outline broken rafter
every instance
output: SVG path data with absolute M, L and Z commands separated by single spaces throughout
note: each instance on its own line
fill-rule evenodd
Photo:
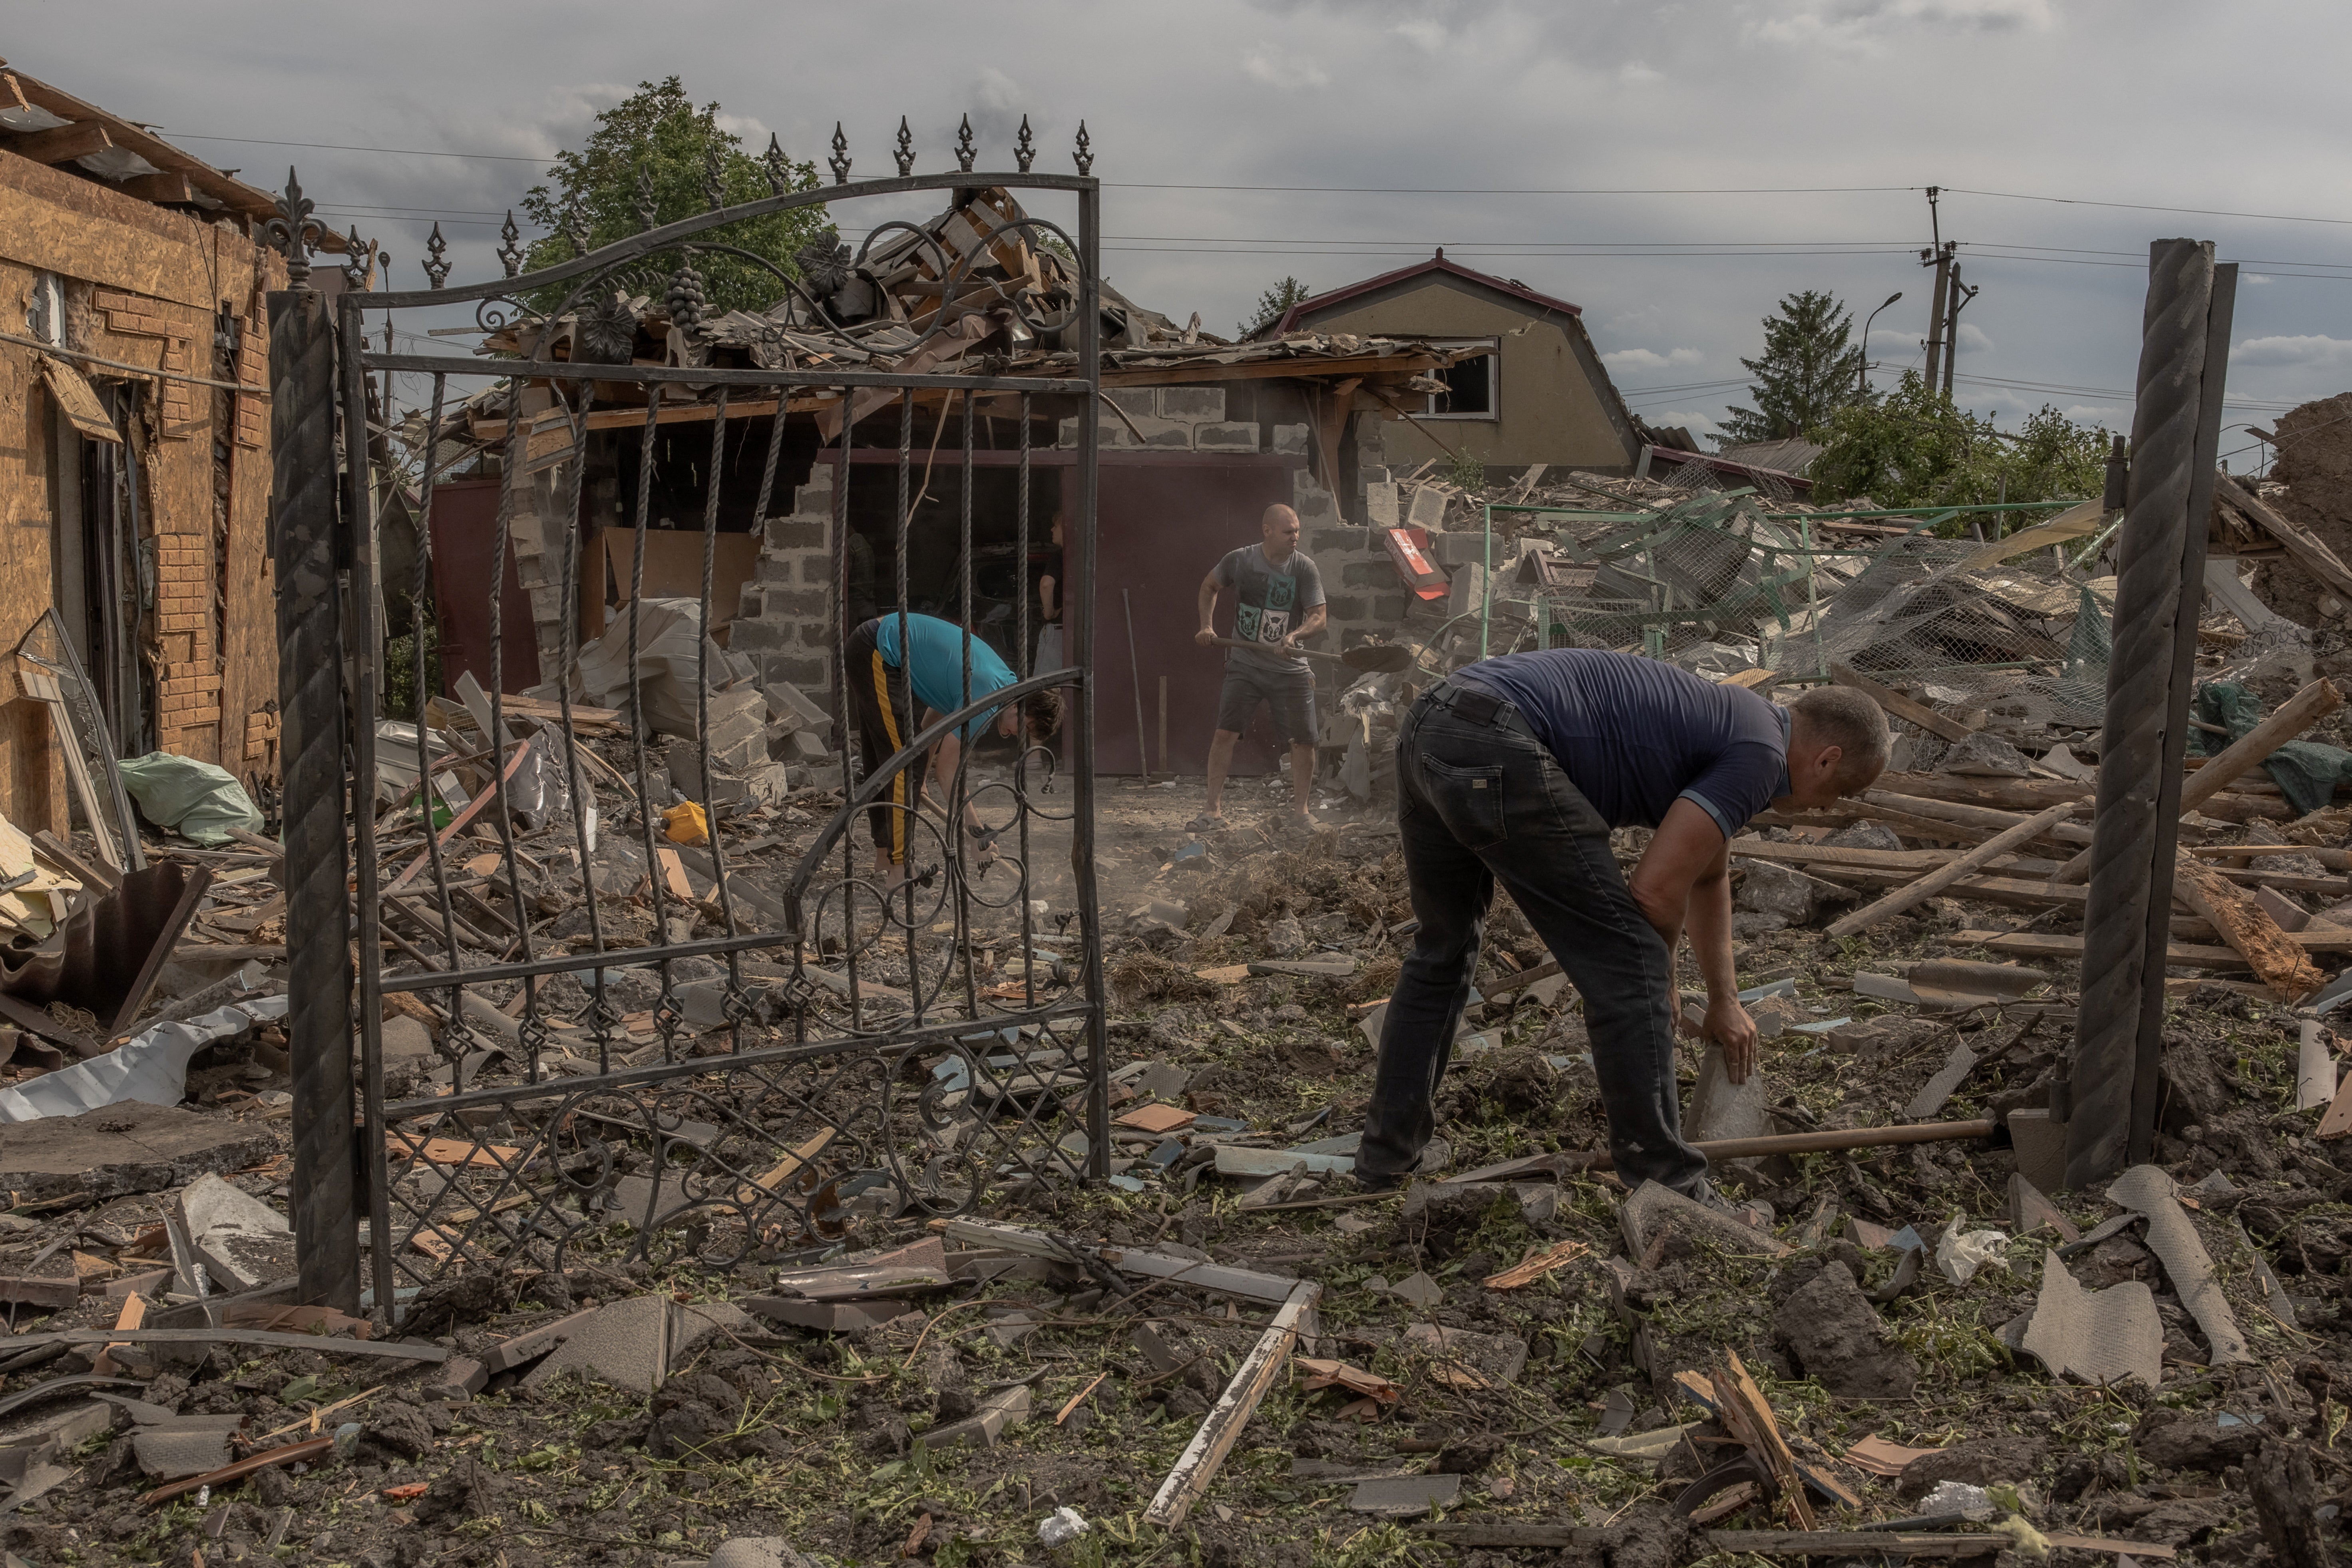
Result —
M 1901 889 L 1835 921 L 1827 930 L 1831 937 L 1849 936 L 1884 919 L 1907 910 L 1970 876 L 1971 872 L 2031 840 L 2041 836 L 2074 813 L 2082 802 L 2069 801 L 2057 804 L 2004 831 Z
M 1146 1521 L 1164 1530 L 1181 1523 L 1205 1491 L 1302 1334 L 1313 1335 L 1321 1286 L 1309 1280 L 1297 1284 L 1170 1472 L 1145 1515 Z

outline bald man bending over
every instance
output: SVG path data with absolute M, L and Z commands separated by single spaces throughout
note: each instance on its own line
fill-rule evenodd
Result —
M 1325 594 L 1317 567 L 1297 547 L 1302 525 L 1293 508 L 1278 504 L 1268 507 L 1262 517 L 1262 542 L 1233 551 L 1202 580 L 1198 593 L 1198 644 L 1214 646 L 1214 615 L 1221 593 L 1232 592 L 1235 601 L 1233 639 L 1254 646 L 1230 650 L 1208 763 L 1206 811 L 1188 826 L 1199 833 L 1223 825 L 1221 796 L 1235 743 L 1263 701 L 1269 708 L 1277 735 L 1290 743 L 1296 827 L 1312 833 L 1308 805 L 1318 736 L 1313 671 L 1295 649 L 1300 640 L 1322 629 L 1326 621 Z

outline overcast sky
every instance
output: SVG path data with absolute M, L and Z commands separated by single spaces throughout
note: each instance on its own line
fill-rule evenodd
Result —
M 2009 425 L 2042 404 L 2127 428 L 2148 240 L 2189 234 L 2242 261 L 2224 451 L 2253 445 L 2243 426 L 2352 383 L 2352 195 L 2339 144 L 2352 6 L 2165 0 L 1192 0 L 1183 5 L 935 4 L 676 3 L 299 5 L 274 0 L 117 0 L 104 7 L 17 0 L 5 46 L 11 64 L 163 132 L 273 190 L 291 161 L 327 217 L 383 239 L 401 287 L 421 286 L 424 232 L 439 217 L 463 281 L 492 275 L 498 216 L 636 81 L 675 72 L 757 151 L 773 131 L 795 157 L 821 159 L 838 118 L 861 175 L 889 174 L 888 142 L 907 113 L 924 170 L 947 168 L 958 116 L 971 112 L 987 168 L 1003 166 L 1023 112 L 1057 170 L 1083 117 L 1105 182 L 1106 274 L 1134 299 L 1224 332 L 1285 273 L 1333 288 L 1446 248 L 1450 257 L 1576 303 L 1631 403 L 1648 418 L 1706 429 L 1732 401 L 1776 300 L 1803 287 L 1830 289 L 1863 313 L 1899 289 L 1869 345 L 1885 377 L 1918 362 L 1928 302 L 1927 185 L 1942 185 L 1941 225 L 1981 294 L 1963 313 L 1960 401 Z

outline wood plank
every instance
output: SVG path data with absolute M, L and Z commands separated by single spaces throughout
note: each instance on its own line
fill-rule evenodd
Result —
M 1924 797 L 2028 814 L 2082 793 L 2084 786 L 2077 781 L 2003 778 L 1916 773 L 1882 775 L 1879 784 L 1884 788 Z M 2296 815 L 2282 797 L 2266 797 L 2226 791 L 2199 804 L 2198 810 L 2219 819 L 2238 822 L 2259 820 L 2288 821 Z
M 1882 789 L 1866 790 L 1862 799 L 1865 805 L 1975 829 L 1979 838 L 2005 829 L 2023 818 L 2023 814 L 1924 796 L 1896 794 Z M 2062 822 L 2050 835 L 2053 840 L 2088 844 L 2093 833 L 2086 825 Z
M 2094 534 L 2107 520 L 2103 499 L 2084 501 L 2047 520 L 1989 543 L 1959 561 L 1955 570 L 1965 572 L 1983 569 L 2027 552 Z
M 2352 570 L 2321 541 L 2288 519 L 2226 472 L 2215 475 L 2216 495 L 2274 538 L 2313 575 L 2329 586 L 2338 596 L 2352 599 Z
M 52 166 L 113 149 L 115 144 L 103 122 L 83 121 L 42 131 L 11 136 L 5 144 L 8 152 L 38 163 Z
M 1298 1282 L 1196 1432 L 1146 1511 L 1147 1521 L 1167 1530 L 1181 1522 L 1211 1483 L 1302 1334 L 1313 1332 L 1320 1285 L 1311 1281 Z
M 2324 676 L 2299 690 L 2249 732 L 2189 775 L 2181 787 L 2179 812 L 2184 816 L 2219 800 L 2222 790 L 2235 778 L 2259 764 L 2282 745 L 2294 739 L 2343 704 L 2343 695 Z M 2067 882 L 2087 879 L 2090 870 L 2091 852 L 2086 848 L 2063 868 L 2056 879 Z M 2293 815 L 2293 809 L 2281 801 L 2266 816 Z
M 1833 683 L 1858 690 L 1873 698 L 1892 716 L 1899 717 L 1955 744 L 1968 738 L 1973 731 L 1930 708 L 1864 676 L 1843 663 L 1832 662 L 1829 667 Z
M 2177 858 L 2174 890 L 2217 929 L 2225 942 L 2237 952 L 2281 1001 L 2294 1003 L 2315 990 L 2326 979 L 2289 932 L 2283 930 L 2257 900 L 2242 893 L 2193 858 Z
M 1979 947 L 1989 951 L 2040 959 L 2080 959 L 2083 948 L 2082 937 L 2038 932 L 2007 932 L 1985 931 L 1966 931 L 1954 933 L 1948 941 L 1952 949 Z M 2167 964 L 2213 968 L 2238 969 L 2246 967 L 2245 960 L 2227 946 L 2203 946 L 2174 942 L 2168 944 Z
M 1733 1435 L 1748 1444 L 1752 1456 L 1761 1457 L 1794 1528 L 1807 1531 L 1814 1530 L 1814 1518 L 1794 1456 L 1780 1431 L 1769 1404 L 1735 1351 L 1726 1348 L 1722 1363 L 1712 1373 L 1718 1415 Z
M 1872 924 L 1916 905 L 1966 878 L 1969 872 L 2046 831 L 2079 808 L 2081 801 L 2070 801 L 2053 805 L 1990 839 L 1899 889 L 1832 923 L 1827 933 L 1833 937 L 1850 935 Z

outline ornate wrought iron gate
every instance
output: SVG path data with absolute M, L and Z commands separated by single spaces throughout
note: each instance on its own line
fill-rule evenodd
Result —
M 954 174 L 901 176 L 851 184 L 837 132 L 835 185 L 801 190 L 772 153 L 772 196 L 719 207 L 520 275 L 510 229 L 506 279 L 412 292 L 347 292 L 331 304 L 306 287 L 314 223 L 290 175 L 279 222 L 295 288 L 271 299 L 292 1046 L 296 1063 L 297 1222 L 306 1296 L 393 1313 L 399 1293 L 465 1267 L 556 1266 L 571 1255 L 723 1267 L 827 1240 L 862 1212 L 959 1213 L 1008 1184 L 1104 1176 L 1108 1152 L 1103 983 L 1093 863 L 1092 587 L 1100 322 L 1097 192 L 1081 131 L 1078 177 L 1034 174 L 1025 122 L 1016 173 L 975 173 L 968 139 Z M 714 691 L 743 690 L 741 659 L 710 639 L 723 480 L 732 462 L 760 462 L 754 528 L 778 505 L 788 416 L 806 410 L 833 424 L 817 464 L 834 463 L 823 627 L 839 653 L 852 569 L 852 502 L 878 489 L 894 521 L 899 647 L 906 647 L 914 487 L 958 499 L 959 588 L 940 616 L 970 625 L 975 602 L 975 425 L 1019 426 L 1009 508 L 1016 573 L 1046 532 L 1033 510 L 1033 434 L 1048 416 L 1076 412 L 1076 460 L 1065 474 L 1069 668 L 1026 673 L 1034 633 L 1025 586 L 1014 591 L 1012 687 L 974 686 L 967 641 L 961 709 L 927 723 L 910 695 L 890 717 L 902 747 L 862 774 L 848 660 L 832 659 L 840 801 L 782 878 L 757 869 L 721 806 L 703 845 L 675 843 L 657 783 L 711 779 Z M 419 412 L 422 506 L 469 434 L 499 433 L 498 563 L 508 557 L 519 492 L 547 451 L 571 455 L 558 484 L 562 637 L 557 693 L 528 702 L 488 680 L 471 727 L 448 747 L 381 721 L 380 582 L 363 437 L 371 417 L 396 431 Z M 642 592 L 658 436 L 682 416 L 710 425 L 702 485 L 700 596 L 690 624 L 693 766 L 658 764 L 643 740 L 663 681 L 683 679 Z M 626 613 L 593 651 L 627 659 L 615 763 L 598 757 L 573 677 L 583 559 L 580 486 L 593 432 L 618 426 L 637 453 Z M 730 226 L 780 212 L 928 191 L 954 192 L 961 226 L 879 222 L 819 280 L 794 277 L 728 241 Z M 1068 717 L 1050 750 L 1022 733 L 1008 758 L 964 746 L 936 817 L 896 784 L 951 731 L 1059 687 Z M 692 330 L 698 259 L 720 255 L 773 273 L 775 306 L 727 318 L 752 363 L 721 366 Z M 461 301 L 514 357 L 469 359 L 369 350 L 361 311 L 416 312 Z M 440 1081 L 386 1096 L 386 1007 L 433 1020 Z M 916 874 L 892 889 L 852 846 L 851 826 L 878 803 Z M 432 647 L 430 525 L 419 524 L 411 670 L 421 718 Z M 971 200 L 986 192 L 1074 192 L 1076 235 L 1005 202 Z M 667 294 L 668 363 L 632 351 L 646 300 Z M 896 463 L 851 462 L 856 434 L 881 426 L 896 437 Z M 393 407 L 387 372 L 431 378 L 423 410 Z M 488 595 L 491 671 L 506 663 L 497 573 Z M 1050 902 L 1041 866 L 1066 842 L 1071 874 Z M 939 306 L 891 319 L 888 279 Z

